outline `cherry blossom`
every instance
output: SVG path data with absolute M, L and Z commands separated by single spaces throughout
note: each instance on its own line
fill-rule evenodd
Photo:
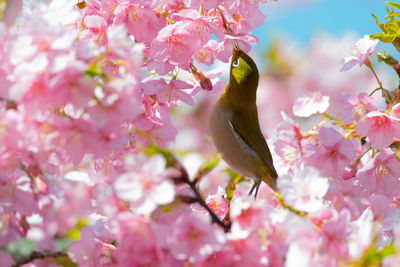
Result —
M 0 208 L 6 213 L 10 213 L 17 210 L 21 214 L 29 216 L 33 213 L 38 211 L 38 204 L 35 200 L 34 194 L 32 191 L 32 187 L 31 182 L 29 178 L 25 176 L 18 177 L 18 176 L 11 177 L 7 182 L 0 183 Z
M 161 246 L 157 239 L 157 225 L 152 223 L 147 219 L 143 217 L 134 215 L 127 212 L 123 212 L 119 214 L 117 219 L 119 227 L 119 245 L 113 254 L 119 266 L 137 266 L 149 264 L 156 264 L 160 266 L 168 266 L 168 259 L 163 255 Z
M 329 105 L 329 97 L 327 96 L 321 96 L 320 92 L 315 92 L 311 95 L 309 95 L 304 97 L 298 98 L 294 104 L 293 109 L 293 114 L 300 117 L 308 117 L 314 114 L 321 113 L 325 112 L 328 109 Z
M 187 89 L 191 89 L 194 87 L 193 86 L 183 81 L 177 80 L 171 80 L 169 83 L 162 87 L 160 91 L 156 92 L 157 97 L 160 102 L 165 104 L 170 108 L 177 107 L 180 101 L 187 103 L 185 104 L 193 105 L 194 103 L 190 94 L 187 93 L 183 90 Z
M 349 123 L 353 121 L 358 121 L 368 113 L 376 110 L 377 100 L 364 92 L 356 94 L 344 92 L 340 93 L 334 106 L 333 104 L 335 113 L 337 113 L 342 121 L 345 123 Z
M 121 0 L 123 1 L 117 1 L 117 5 L 114 11 L 115 16 L 113 24 L 121 24 L 125 25 L 129 34 L 133 35 L 135 39 L 140 42 L 144 42 L 149 43 L 157 36 L 158 32 L 162 29 L 166 22 L 164 17 L 158 15 L 150 8 L 148 4 L 145 4 L 145 1 L 139 1 L 139 3 L 134 3 L 130 1 Z
M 400 138 L 400 123 L 399 119 L 390 116 L 382 112 L 376 111 L 372 111 L 364 116 L 358 123 L 356 126 L 356 130 L 359 135 L 368 137 L 369 142 L 374 149 L 383 149 L 387 147 L 392 143 L 395 138 Z
M 131 208 L 135 213 L 144 214 L 151 213 L 157 206 L 170 203 L 174 198 L 174 188 L 171 182 L 164 179 L 163 170 L 164 172 L 165 161 L 159 157 L 153 157 L 150 161 L 140 162 L 145 160 L 138 159 L 138 162 L 133 163 L 133 166 L 128 166 L 128 168 L 132 168 L 132 171 L 126 172 L 117 178 L 114 184 L 114 188 L 117 195 L 121 200 L 131 202 Z M 133 157 L 129 160 L 135 160 Z
M 223 1 L 224 0 L 193 0 L 195 1 L 191 1 L 191 7 L 195 8 L 199 8 L 202 4 L 204 9 L 209 10 L 219 6 Z
M 194 260 L 204 258 L 220 247 L 222 241 L 218 234 L 219 229 L 216 229 L 206 221 L 200 220 L 194 216 L 179 216 L 173 224 L 171 234 L 168 243 L 168 247 L 173 255 L 178 259 L 190 259 Z
M 286 169 L 291 170 L 296 173 L 301 168 L 302 160 L 302 149 L 303 145 L 302 143 L 303 137 L 299 125 L 298 125 L 284 113 L 282 113 L 283 120 L 276 130 L 277 139 L 274 144 L 274 149 L 277 154 L 283 163 L 277 162 L 282 165 L 281 169 Z
M 307 249 L 302 248 L 299 244 L 295 243 L 291 243 L 287 255 L 286 266 L 291 267 L 298 266 L 302 266 L 307 267 L 305 266 L 310 266 L 311 257 L 311 253 L 312 252 Z
M 392 107 L 390 111 L 390 116 L 394 117 L 395 118 L 400 119 L 400 103 L 398 103 Z
M 106 254 L 111 254 L 111 251 L 114 250 L 114 246 L 106 243 L 97 238 L 95 233 L 93 229 L 89 227 L 84 227 L 80 233 L 80 240 L 72 243 L 69 248 L 68 253 L 70 258 L 76 262 L 83 266 L 103 266 L 107 264 L 107 258 Z
M 359 186 L 361 190 L 360 193 L 363 195 L 367 194 L 376 193 L 381 194 L 385 196 L 392 197 L 398 194 L 398 187 L 399 182 L 398 178 L 400 174 L 400 170 L 398 167 L 398 160 L 392 156 L 394 152 L 389 149 L 387 149 L 380 152 L 374 159 L 370 164 L 366 165 L 365 170 L 358 175 Z
M 369 57 L 370 56 L 371 56 L 374 51 L 377 44 L 378 44 L 378 40 L 371 40 L 369 36 L 367 35 L 366 35 L 358 41 L 357 42 L 354 46 L 352 51 L 352 55 L 344 58 L 343 63 L 343 67 L 342 65 L 341 71 L 346 71 L 348 70 L 357 64 L 361 66 L 366 63 Z
M 397 253 L 393 255 L 391 255 L 383 259 L 383 266 L 392 267 L 396 266 L 399 262 L 400 261 L 399 254 Z M 394 240 L 393 244 L 394 244 L 396 251 L 399 247 L 399 228 L 397 225 L 396 227 L 393 231 Z
M 323 246 L 325 248 L 332 253 L 334 253 L 342 257 L 349 257 L 348 243 L 345 241 L 350 238 L 351 233 L 350 228 L 346 227 L 349 223 L 350 219 L 350 213 L 348 210 L 344 210 L 338 214 L 335 214 L 334 218 L 333 218 L 324 224 L 321 229 Z
M 316 169 L 309 167 L 307 167 L 301 171 L 299 175 L 296 176 L 292 175 L 283 176 L 278 179 L 278 187 L 285 201 L 285 204 L 292 206 L 296 209 L 307 212 L 313 212 L 317 211 L 323 207 L 323 198 L 328 190 L 329 184 L 327 178 L 321 177 Z
M 373 213 L 374 217 L 379 220 L 381 219 L 382 226 L 382 230 L 392 230 L 395 225 L 399 222 L 399 216 L 400 210 L 396 208 L 391 207 L 390 204 L 390 200 L 383 195 L 373 195 L 370 199 L 371 206 Z
M 250 50 L 251 45 L 254 45 L 258 43 L 258 38 L 254 36 L 249 34 L 240 33 L 235 35 L 227 34 L 225 36 L 223 42 L 219 43 L 216 52 L 216 57 L 223 62 L 228 62 L 231 55 L 231 53 L 236 45 L 240 45 L 239 46 L 244 52 L 248 53 Z
M 235 223 L 240 230 L 241 228 L 241 233 L 246 235 L 250 232 L 259 229 L 263 226 L 264 220 L 261 207 L 262 203 L 258 202 L 258 203 L 253 202 L 253 201 L 238 197 L 234 199 L 234 200 L 231 204 L 231 215 Z M 235 229 L 235 224 L 234 227 Z
M 373 236 L 373 231 L 374 221 L 373 214 L 370 208 L 366 208 L 362 213 L 359 218 L 351 223 L 350 227 L 354 231 L 350 234 L 349 241 L 349 255 L 354 258 L 357 258 L 361 256 L 370 244 L 372 240 Z
M 226 196 L 225 193 L 221 187 L 218 187 L 218 190 L 216 194 L 212 194 L 208 195 L 205 199 L 205 201 L 207 204 L 216 214 L 221 220 L 227 215 L 228 209 L 228 204 L 226 200 Z M 199 209 L 198 207 L 192 205 L 192 209 L 200 214 L 206 215 L 207 211 L 203 208 Z
M 193 53 L 201 48 L 202 43 L 200 39 L 193 39 L 190 27 L 185 21 L 179 21 L 175 23 L 170 25 L 169 25 L 161 30 L 158 34 L 156 38 L 151 42 L 150 52 L 155 61 L 162 62 L 167 62 L 173 65 L 179 65 L 188 70 L 190 65 L 190 61 Z
M 106 31 L 107 23 L 104 18 L 98 15 L 89 15 L 84 18 L 84 25 L 88 30 L 94 39 L 94 42 L 100 45 L 104 46 L 107 42 L 106 35 Z
M 355 145 L 353 141 L 348 139 L 342 139 L 342 138 L 339 132 L 332 128 L 321 127 L 318 134 L 318 139 L 322 144 L 317 146 L 310 144 L 304 147 L 305 160 L 306 164 L 320 169 L 323 176 L 327 177 L 332 176 L 337 177 L 341 177 L 343 169 L 346 167 L 349 162 L 355 158 L 356 154 Z

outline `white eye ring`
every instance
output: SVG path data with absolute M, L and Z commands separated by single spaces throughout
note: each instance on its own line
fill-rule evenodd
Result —
M 236 58 L 232 63 L 232 67 L 238 67 L 239 65 L 239 58 Z

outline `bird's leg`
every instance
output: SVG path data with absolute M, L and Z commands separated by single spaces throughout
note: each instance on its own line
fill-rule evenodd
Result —
M 254 198 L 256 198 L 258 193 L 259 188 L 261 184 L 261 179 L 256 179 L 253 184 L 252 188 L 250 189 L 249 194 L 250 196 L 253 192 L 255 188 L 256 189 Z

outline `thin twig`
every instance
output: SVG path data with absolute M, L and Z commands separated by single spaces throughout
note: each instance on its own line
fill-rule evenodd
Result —
M 195 176 L 193 182 L 194 185 L 198 184 L 198 183 L 204 175 L 203 172 L 199 171 L 198 171 Z
M 375 89 L 369 94 L 371 96 L 376 92 L 379 90 L 383 90 L 383 88 L 379 87 Z
M 384 88 L 382 83 L 377 75 L 377 74 L 368 59 L 368 63 L 367 61 L 366 65 L 372 72 L 379 85 L 379 88 L 375 89 L 370 95 L 372 95 L 377 89 L 381 89 L 383 94 L 388 102 L 391 103 L 392 101 L 392 99 L 388 91 Z
M 369 67 L 378 83 L 381 89 L 382 88 L 383 90 L 383 86 L 382 83 L 378 77 L 374 69 L 371 64 L 366 65 Z
M 66 257 L 69 255 L 65 252 L 64 252 L 56 251 L 58 252 L 47 251 L 37 252 L 39 251 L 34 251 L 30 253 L 30 254 L 23 258 L 15 262 L 12 266 L 15 267 L 19 267 L 23 265 L 31 262 L 37 259 L 52 258 L 62 257 Z

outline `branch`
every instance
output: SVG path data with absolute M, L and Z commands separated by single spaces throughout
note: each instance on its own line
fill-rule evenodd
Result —
M 15 109 L 15 111 L 18 107 L 18 105 L 15 101 L 8 99 L 0 97 L 0 101 L 4 101 L 6 104 L 6 110 L 13 109 Z
M 372 65 L 368 58 L 367 60 L 364 64 L 371 70 L 376 80 L 379 85 L 380 86 L 371 93 L 370 92 L 370 96 L 375 92 L 378 90 L 380 90 L 382 91 L 382 95 L 385 99 L 388 104 L 390 105 L 393 101 L 393 100 L 389 92 L 384 88 L 382 83 L 377 75 L 377 74 L 372 66 Z
M 30 253 L 30 254 L 23 258 L 17 261 L 13 264 L 13 267 L 19 267 L 23 265 L 31 262 L 37 259 L 51 258 L 64 257 L 68 257 L 67 253 L 65 252 L 60 252 L 44 251 L 42 252 L 34 251 Z
M 204 208 L 205 208 L 210 215 L 212 219 L 212 223 L 216 223 L 217 224 L 224 229 L 225 233 L 229 231 L 231 227 L 231 223 L 229 218 L 222 221 L 215 213 L 207 204 L 204 200 L 196 185 L 200 178 L 204 173 L 202 169 L 200 169 L 198 174 L 196 175 L 196 179 L 192 182 L 189 177 L 188 173 L 185 168 L 176 158 L 171 152 L 168 159 L 172 159 L 171 166 L 179 171 L 181 175 L 176 178 L 172 178 L 175 182 L 179 182 L 187 184 L 192 190 L 195 195 L 195 198 L 184 196 L 179 196 L 182 200 L 186 201 L 187 200 L 191 203 L 197 202 Z

